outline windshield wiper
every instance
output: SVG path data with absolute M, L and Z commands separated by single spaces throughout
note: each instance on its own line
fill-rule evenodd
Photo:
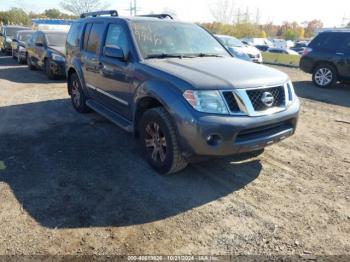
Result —
M 218 54 L 206 53 L 199 53 L 197 54 L 193 54 L 193 56 L 198 57 L 224 57 Z
M 152 54 L 145 57 L 145 59 L 155 59 L 153 58 L 157 59 L 172 58 L 178 58 L 183 59 L 181 58 L 187 57 L 187 56 L 179 54 L 170 54 L 164 53 L 162 54 Z

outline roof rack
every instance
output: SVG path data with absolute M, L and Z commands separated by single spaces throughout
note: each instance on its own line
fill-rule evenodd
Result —
M 94 17 L 106 15 L 115 16 L 119 16 L 118 12 L 116 11 L 118 10 L 109 10 L 105 11 L 101 11 L 91 12 L 81 14 L 80 18 Z
M 173 16 L 172 16 L 169 14 L 150 14 L 146 15 L 138 15 L 138 17 L 144 17 L 157 18 L 162 19 L 171 18 L 169 19 L 174 20 Z

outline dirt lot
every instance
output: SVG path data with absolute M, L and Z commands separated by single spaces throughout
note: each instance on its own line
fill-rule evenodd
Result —
M 309 81 L 310 77 L 298 70 L 278 67 L 290 75 L 302 100 L 302 109 L 299 127 L 295 136 L 266 150 L 262 156 L 244 161 L 234 158 L 213 160 L 205 163 L 192 165 L 182 173 L 168 177 L 160 176 L 150 169 L 140 153 L 138 142 L 129 135 L 96 114 L 80 115 L 73 110 L 67 95 L 64 82 L 49 82 L 41 72 L 31 72 L 24 66 L 18 66 L 10 57 L 0 57 L 0 254 L 223 254 L 350 254 L 350 87 L 337 85 L 334 89 L 322 90 L 313 87 Z

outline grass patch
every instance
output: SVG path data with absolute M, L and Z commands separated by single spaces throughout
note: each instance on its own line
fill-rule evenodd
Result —
M 263 52 L 262 54 L 264 62 L 264 63 L 271 64 L 282 65 L 295 67 L 299 67 L 300 60 L 300 56 L 295 55 L 283 54 L 278 54 L 266 52 Z

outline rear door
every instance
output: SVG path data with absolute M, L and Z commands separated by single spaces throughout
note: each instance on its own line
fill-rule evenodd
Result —
M 341 44 L 339 49 L 336 53 L 337 56 L 339 60 L 338 63 L 338 71 L 339 75 L 343 78 L 350 79 L 350 33 L 343 33 L 341 39 Z
M 85 25 L 83 41 L 81 56 L 82 68 L 85 81 L 89 94 L 93 97 L 98 98 L 98 93 L 96 92 L 96 88 L 99 84 L 99 68 L 100 70 L 99 61 L 100 51 L 101 47 L 101 43 L 103 38 L 105 27 L 104 23 L 100 22 L 92 22 Z

